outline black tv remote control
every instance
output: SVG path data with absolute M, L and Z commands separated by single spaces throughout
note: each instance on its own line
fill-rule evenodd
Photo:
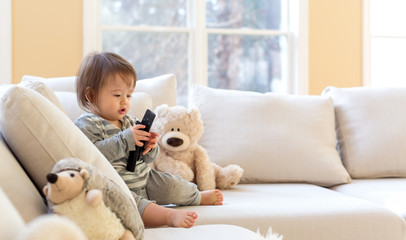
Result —
M 126 170 L 134 172 L 135 166 L 136 166 L 136 162 L 140 159 L 144 150 L 144 146 L 141 147 L 137 146 L 135 151 L 130 151 L 129 156 L 127 163 Z M 149 132 L 152 124 L 155 118 L 155 115 L 151 110 L 147 109 L 141 122 L 137 121 L 136 124 L 141 124 L 145 126 L 145 128 L 141 130 L 148 132 Z M 145 145 L 145 141 L 141 141 L 144 143 Z

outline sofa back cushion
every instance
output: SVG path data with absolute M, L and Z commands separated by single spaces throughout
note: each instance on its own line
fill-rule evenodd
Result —
M 0 210 L 1 214 L 0 221 L 0 239 L 16 239 L 17 235 L 25 230 L 25 223 L 17 210 L 15 209 L 13 204 L 5 193 L 0 186 Z
M 45 214 L 47 210 L 43 200 L 37 189 L 31 181 L 24 170 L 9 149 L 0 132 L 0 154 L 1 158 L 0 179 L 0 190 L 4 191 L 4 193 L 15 207 L 25 222 L 29 222 L 40 215 Z M 2 216 L 6 216 L 2 211 Z M 7 239 L 5 238 L 0 238 L 1 239 Z
M 405 159 L 406 153 L 406 114 L 405 110 L 406 102 L 406 88 L 373 88 L 369 87 L 341 88 L 329 87 L 324 90 L 323 94 L 331 96 L 333 98 L 335 109 L 338 146 L 341 157 L 346 168 L 353 178 L 405 177 L 406 177 L 406 163 Z
M 220 165 L 237 164 L 244 168 L 243 182 L 253 183 L 258 182 L 304 182 L 317 184 L 323 186 L 329 186 L 349 182 L 350 178 L 342 164 L 336 149 L 336 143 L 334 119 L 334 110 L 332 100 L 327 97 L 317 96 L 299 96 L 270 93 L 264 94 L 231 90 L 221 90 L 195 85 L 192 90 L 192 104 L 200 110 L 204 126 L 204 133 L 199 142 L 207 151 L 211 160 Z
M 141 79 L 137 80 L 136 87 L 133 94 L 132 103 L 132 107 L 129 114 L 137 117 L 138 118 L 142 118 L 147 108 L 151 109 L 151 110 L 162 104 L 166 104 L 170 106 L 174 106 L 177 104 L 176 89 L 176 78 L 174 74 L 165 74 L 157 77 L 146 79 Z M 74 119 L 84 111 L 77 106 L 76 93 L 76 76 L 67 77 L 49 78 L 44 78 L 36 76 L 24 75 L 21 82 L 29 81 L 30 82 L 42 82 L 52 90 L 58 98 L 60 102 L 70 118 Z
M 1 95 L 0 110 L 0 129 L 6 142 L 34 183 L 38 189 L 42 189 L 46 182 L 46 175 L 50 172 L 57 161 L 64 158 L 78 158 L 91 164 L 101 170 L 104 174 L 115 182 L 130 196 L 132 196 L 128 188 L 124 182 L 108 161 L 94 145 L 74 124 L 66 115 L 45 97 L 33 90 L 17 85 L 11 87 Z

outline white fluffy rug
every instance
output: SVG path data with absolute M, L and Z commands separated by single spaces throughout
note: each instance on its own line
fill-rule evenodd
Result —
M 283 236 L 277 233 L 273 233 L 272 228 L 270 227 L 266 235 L 265 236 L 261 235 L 261 234 L 258 229 L 257 234 L 258 236 L 253 240 L 283 240 Z

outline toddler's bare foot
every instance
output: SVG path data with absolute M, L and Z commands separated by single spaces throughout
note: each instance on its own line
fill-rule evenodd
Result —
M 192 227 L 194 223 L 198 216 L 195 212 L 191 211 L 178 210 L 174 209 L 170 209 L 170 211 L 168 211 L 167 220 L 167 225 L 171 227 L 179 227 L 188 228 Z
M 216 189 L 212 190 L 201 191 L 201 204 L 199 205 L 222 205 L 223 203 L 223 196 L 220 190 Z

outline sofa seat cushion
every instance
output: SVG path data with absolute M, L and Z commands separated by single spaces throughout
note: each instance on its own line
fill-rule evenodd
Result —
M 205 225 L 195 226 L 191 228 L 156 228 L 146 229 L 144 233 L 144 240 L 191 240 L 189 239 L 198 240 L 224 240 L 228 239 L 237 240 L 260 240 L 259 235 L 256 233 L 247 229 L 241 227 L 230 225 L 220 224 L 215 225 Z M 266 232 L 262 234 L 264 236 Z
M 349 184 L 340 185 L 333 188 L 336 191 L 351 196 L 363 199 L 377 203 L 394 212 L 406 220 L 406 178 L 383 178 L 381 179 L 359 179 L 353 180 L 353 182 Z
M 308 239 L 316 240 L 327 239 L 331 240 L 340 239 L 366 239 L 370 240 L 395 239 L 405 239 L 406 227 L 403 219 L 394 213 L 376 204 L 361 199 L 357 199 L 325 188 L 309 184 L 239 184 L 233 189 L 224 191 L 224 205 L 218 206 L 179 207 L 183 209 L 194 209 L 199 215 L 195 225 L 218 224 L 230 224 L 240 226 L 255 231 L 259 228 L 261 232 L 265 232 L 270 225 L 274 231 L 283 235 L 285 239 L 304 239 L 303 235 Z

